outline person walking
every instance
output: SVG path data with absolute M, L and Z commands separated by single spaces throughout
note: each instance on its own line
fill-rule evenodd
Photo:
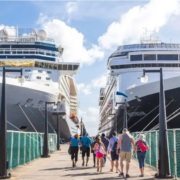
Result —
M 72 138 L 70 142 L 71 150 L 71 155 L 72 165 L 73 167 L 77 167 L 76 162 L 77 164 L 78 158 L 78 154 L 79 146 L 80 142 L 78 134 L 77 134 L 73 137 L 75 138 Z M 74 160 L 75 158 L 75 162 Z
M 105 147 L 106 152 L 109 144 L 109 140 L 106 138 L 104 132 L 101 136 L 101 140 Z M 104 155 L 103 160 L 103 166 L 105 166 L 106 160 L 107 155 Z
M 82 146 L 82 159 L 83 161 L 82 166 L 84 166 L 85 160 L 84 159 L 86 154 L 87 159 L 86 157 L 86 166 L 88 166 L 89 159 L 90 155 L 90 146 L 92 143 L 91 138 L 90 140 L 89 136 L 87 132 L 86 135 L 84 137 L 83 136 L 81 140 Z
M 111 167 L 110 171 L 113 172 L 114 166 L 114 160 L 116 163 L 116 173 L 118 173 L 118 166 L 119 154 L 116 153 L 117 144 L 118 142 L 117 133 L 114 131 L 112 135 L 112 138 L 110 138 L 108 148 L 107 147 L 108 154 L 111 153 Z
M 94 150 L 95 145 L 97 141 L 97 138 L 101 135 L 97 135 L 94 139 L 93 137 L 93 143 L 91 145 L 91 151 L 93 154 L 93 163 L 94 163 L 93 167 L 97 166 L 96 165 L 96 150 Z
M 96 143 L 94 147 L 94 151 L 96 151 L 97 165 L 97 172 L 100 172 L 98 171 L 102 172 L 103 163 L 103 159 L 104 155 L 100 152 L 100 148 L 103 148 L 105 151 L 105 147 L 101 140 L 101 137 L 99 136 L 98 135 Z M 100 162 L 100 166 L 99 168 L 99 164 Z
M 142 134 L 140 134 L 140 139 L 135 143 L 136 147 L 137 156 L 139 164 L 140 171 L 141 173 L 140 177 L 144 177 L 144 166 L 145 162 L 146 152 L 149 148 L 148 144 L 145 140 L 145 136 Z
M 133 149 L 134 147 L 133 153 L 134 155 L 136 148 L 135 143 L 133 138 L 130 134 L 128 130 L 125 127 L 122 132 L 122 134 L 119 138 L 118 144 L 117 146 L 117 150 L 119 147 L 121 151 L 120 154 L 120 163 L 121 171 L 120 176 L 123 176 L 124 178 L 123 167 L 123 161 L 126 160 L 126 176 L 124 177 L 128 178 L 131 176 L 128 174 L 130 165 L 131 157 L 131 144 L 133 144 Z M 117 153 L 118 155 L 118 150 Z

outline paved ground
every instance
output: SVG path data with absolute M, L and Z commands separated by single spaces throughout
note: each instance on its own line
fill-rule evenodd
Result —
M 103 169 L 103 173 L 98 173 L 95 168 L 93 168 L 92 154 L 91 153 L 91 158 L 89 163 L 89 167 L 83 167 L 81 166 L 82 162 L 80 153 L 79 156 L 78 167 L 74 168 L 71 167 L 72 165 L 70 158 L 70 157 L 67 152 L 68 146 L 66 145 L 62 145 L 61 147 L 61 151 L 58 151 L 52 154 L 50 158 L 34 160 L 34 161 L 28 164 L 18 168 L 11 172 L 12 176 L 11 180 L 31 180 L 29 179 L 38 180 L 107 180 L 120 179 L 124 179 L 126 178 L 119 177 L 117 173 L 113 173 L 109 171 L 110 169 L 110 162 L 107 158 L 107 162 L 106 165 Z M 140 172 L 139 174 L 138 164 L 136 160 L 132 160 L 131 164 L 131 168 L 129 173 L 132 177 L 127 179 L 138 180 L 152 180 L 155 173 L 156 173 L 152 168 L 146 167 L 145 177 L 141 178 L 139 176 Z

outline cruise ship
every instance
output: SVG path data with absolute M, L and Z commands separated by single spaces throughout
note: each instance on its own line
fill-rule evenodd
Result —
M 67 140 L 70 136 L 80 132 L 78 116 L 78 102 L 76 85 L 73 77 L 78 71 L 80 63 L 64 62 L 62 56 L 64 49 L 55 43 L 54 39 L 48 38 L 46 30 L 37 30 L 29 28 L 5 28 L 0 30 L 0 83 L 2 83 L 2 68 L 5 67 L 9 69 L 22 69 L 25 80 L 24 84 L 20 84 L 18 80 L 20 74 L 16 73 L 6 73 L 6 92 L 7 114 L 7 130 L 34 132 L 44 132 L 45 106 L 45 102 L 55 102 L 58 110 L 66 113 L 65 117 L 60 115 L 59 119 L 60 137 Z M 49 105 L 47 110 L 48 112 L 48 127 L 49 133 L 56 133 L 57 129 L 57 116 L 51 115 L 55 110 L 53 105 Z
M 128 128 L 130 132 L 153 130 L 158 129 L 159 115 L 159 102 L 160 80 L 160 73 L 151 73 L 147 74 L 148 78 L 148 83 L 143 83 L 140 81 L 143 74 L 143 69 L 163 69 L 163 73 L 167 119 L 167 125 L 168 129 L 176 128 L 180 128 L 180 100 L 179 94 L 180 90 L 180 44 L 166 43 L 160 42 L 142 41 L 141 44 L 132 44 L 120 46 L 117 49 L 107 60 L 107 65 L 108 73 L 106 86 L 100 89 L 99 100 L 99 133 L 104 133 L 109 137 L 114 130 L 121 134 L 123 127 L 123 122 L 124 106 L 116 103 L 122 103 L 127 101 L 127 114 Z M 116 95 L 117 90 L 127 95 L 129 97 L 120 96 Z

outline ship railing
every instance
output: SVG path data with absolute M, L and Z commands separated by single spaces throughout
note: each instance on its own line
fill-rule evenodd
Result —
M 51 51 L 49 50 L 35 49 L 36 48 L 28 49 L 15 49 L 5 48 L 1 48 L 1 45 L 0 47 L 0 53 L 1 55 L 5 55 L 14 54 L 12 55 L 16 54 L 19 55 L 23 54 L 24 55 L 29 54 L 27 55 L 32 54 L 30 55 L 35 54 L 39 54 L 43 55 L 56 57 L 60 57 L 60 53 L 58 52 Z
M 0 37 L 0 41 L 5 42 L 13 41 L 18 42 L 35 42 L 37 41 L 42 42 L 53 43 L 53 44 L 55 43 L 54 39 L 50 38 L 43 38 L 38 36 L 24 35 L 19 36 L 21 35 L 17 36 L 2 36 Z

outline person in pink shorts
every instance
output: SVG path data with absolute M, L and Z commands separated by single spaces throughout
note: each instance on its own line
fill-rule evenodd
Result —
M 103 155 L 100 151 L 100 149 L 101 145 L 104 149 L 105 150 L 106 150 L 104 145 L 101 140 L 101 139 L 100 135 L 98 138 L 97 136 L 97 141 L 94 147 L 94 151 L 96 151 L 97 165 L 97 172 L 99 172 L 99 169 L 101 173 L 102 172 L 103 162 L 104 153 Z M 100 162 L 100 169 L 99 167 L 99 160 Z

